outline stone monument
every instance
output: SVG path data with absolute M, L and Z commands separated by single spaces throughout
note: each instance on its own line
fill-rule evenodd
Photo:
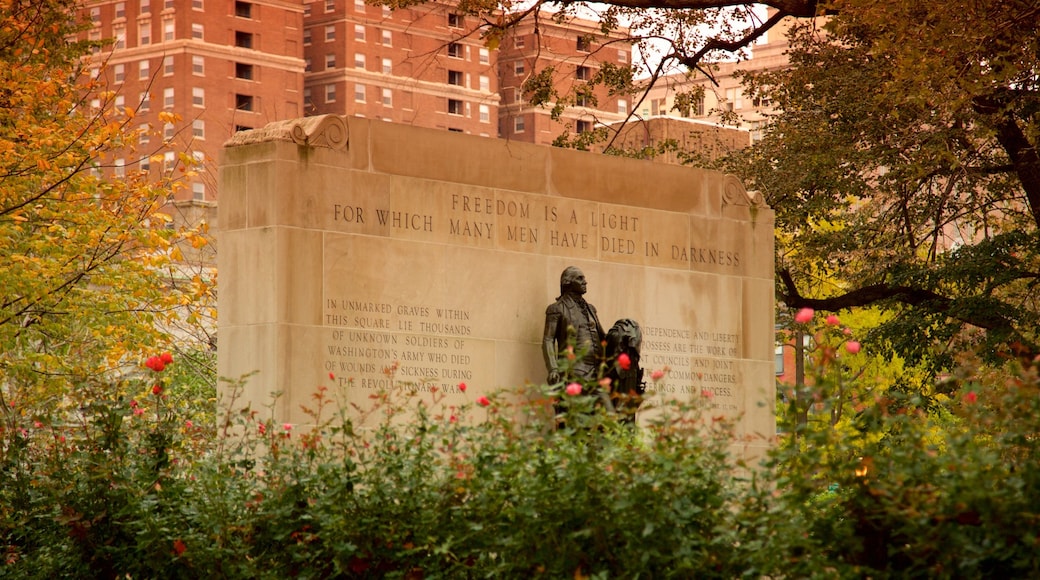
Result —
M 757 455 L 774 437 L 773 212 L 734 177 L 708 171 L 340 116 L 324 116 L 274 123 L 262 129 L 238 133 L 226 144 L 221 165 L 219 215 L 219 374 L 232 379 L 253 372 L 243 396 L 259 407 L 276 391 L 283 393 L 274 410 L 279 421 L 305 424 L 309 419 L 300 409 L 319 385 L 341 388 L 351 402 L 364 406 L 372 393 L 395 382 L 424 393 L 435 387 L 454 405 L 498 389 L 546 381 L 542 351 L 545 307 L 559 293 L 560 272 L 573 264 L 596 282 L 587 295 L 605 322 L 629 316 L 642 326 L 641 365 L 648 372 L 669 369 L 647 396 L 708 399 L 713 413 L 741 417 L 738 428 L 750 441 L 743 452 Z

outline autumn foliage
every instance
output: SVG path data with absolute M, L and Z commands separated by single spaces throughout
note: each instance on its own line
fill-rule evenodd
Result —
M 96 378 L 126 364 L 133 354 L 155 342 L 165 320 L 178 314 L 177 307 L 205 289 L 169 284 L 171 257 L 175 257 L 178 232 L 166 227 L 170 218 L 159 212 L 175 184 L 164 174 L 152 180 L 134 164 L 116 166 L 116 158 L 138 158 L 136 130 L 128 128 L 135 111 L 115 105 L 114 94 L 90 77 L 83 57 L 90 51 L 86 43 L 74 42 L 76 3 L 70 0 L 0 1 L 0 342 L 0 406 L 4 409 L 52 405 L 71 393 L 92 396 Z

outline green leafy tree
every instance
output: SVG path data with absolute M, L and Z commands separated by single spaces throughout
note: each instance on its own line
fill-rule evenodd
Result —
M 121 169 L 114 159 L 132 153 L 138 137 L 128 126 L 134 111 L 115 108 L 114 94 L 86 75 L 82 57 L 90 46 L 74 41 L 76 2 L 71 0 L 15 1 L 0 3 L 0 307 L 0 408 L 7 414 L 93 397 L 105 382 L 95 379 L 140 357 L 132 356 L 162 338 L 161 325 L 205 289 L 167 283 L 174 274 L 170 260 L 177 257 L 177 232 L 166 229 L 168 218 L 159 211 L 173 185 L 166 177 L 154 183 L 142 172 L 126 167 L 124 175 L 105 179 Z
M 729 167 L 766 196 L 776 210 L 778 228 L 786 234 L 779 239 L 779 296 L 786 305 L 833 311 L 875 304 L 895 313 L 874 335 L 874 339 L 917 361 L 948 368 L 951 351 L 977 346 L 990 353 L 1031 353 L 1036 351 L 1036 284 L 1040 276 L 1040 160 L 1036 148 L 1040 130 L 1039 22 L 1037 2 L 969 3 L 874 3 L 852 0 L 832 4 L 836 12 L 821 30 L 806 25 L 793 30 L 790 69 L 748 77 L 752 92 L 770 95 L 780 110 L 762 143 L 730 160 Z M 829 276 L 843 282 L 829 287 L 820 282 Z

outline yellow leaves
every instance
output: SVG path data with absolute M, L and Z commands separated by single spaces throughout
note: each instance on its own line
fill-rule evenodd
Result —
M 180 116 L 168 111 L 160 111 L 158 115 L 159 120 L 163 123 L 174 124 L 178 123 L 181 120 Z

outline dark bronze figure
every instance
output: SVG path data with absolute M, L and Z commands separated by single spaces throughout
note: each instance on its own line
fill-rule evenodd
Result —
M 633 319 L 622 319 L 617 321 L 607 334 L 606 354 L 608 361 L 614 361 L 607 373 L 607 377 L 611 379 L 611 391 L 610 396 L 615 410 L 621 417 L 622 422 L 634 422 L 635 413 L 642 402 L 645 391 L 645 385 L 643 381 L 643 370 L 640 365 L 640 357 L 642 337 L 639 324 Z M 621 355 L 627 356 L 627 368 L 622 368 Z
M 587 290 L 587 282 L 583 273 L 578 267 L 570 266 L 562 272 L 560 284 L 560 296 L 546 310 L 545 327 L 543 337 L 543 354 L 548 374 L 547 382 L 551 385 L 559 383 L 566 378 L 559 367 L 559 355 L 572 343 L 577 358 L 571 371 L 575 378 L 590 380 L 596 379 L 597 371 L 604 355 L 602 343 L 606 337 L 594 307 L 586 302 L 583 296 Z

